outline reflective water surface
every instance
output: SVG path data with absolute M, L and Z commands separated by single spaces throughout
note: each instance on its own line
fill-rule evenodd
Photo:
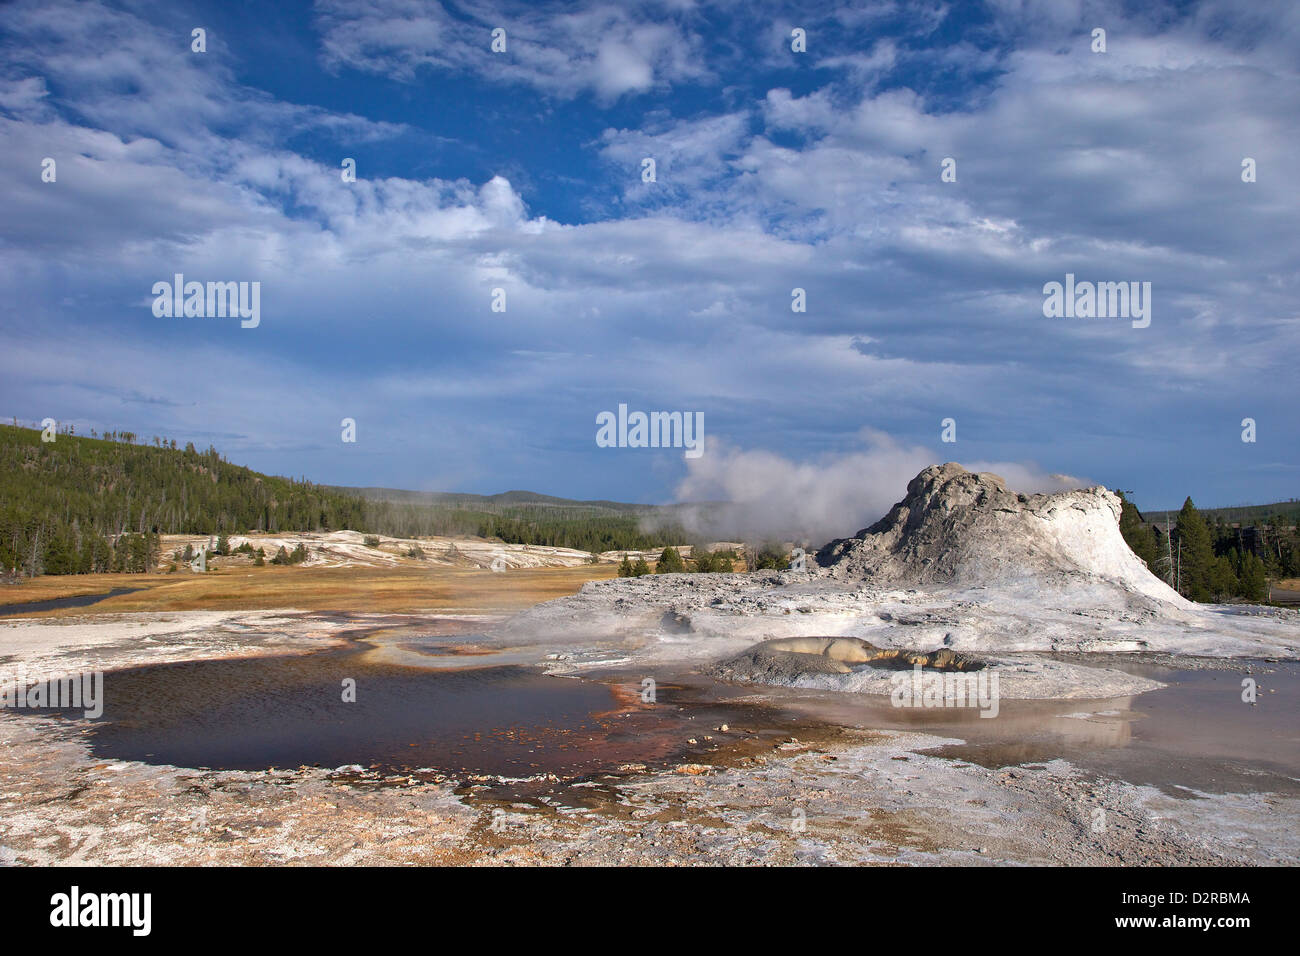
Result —
M 191 767 L 250 770 L 307 765 L 420 769 L 526 777 L 549 773 L 568 779 L 633 763 L 653 765 L 715 748 L 704 736 L 720 722 L 752 729 L 751 742 L 814 726 L 843 725 L 876 730 L 918 730 L 963 741 L 928 753 L 991 767 L 1038 763 L 1056 758 L 1171 793 L 1273 790 L 1300 794 L 1300 664 L 1244 662 L 1235 670 L 1176 670 L 1125 659 L 1107 663 L 1170 685 L 1138 697 L 1079 701 L 1003 701 L 996 719 L 979 718 L 977 709 L 894 708 L 886 698 L 707 684 L 685 687 L 664 678 L 655 704 L 641 701 L 636 676 L 606 674 L 604 680 L 549 677 L 515 662 L 512 654 L 486 655 L 463 638 L 405 633 L 399 639 L 292 657 L 202 661 L 144 667 L 106 674 L 104 715 L 87 724 L 89 746 L 98 757 Z M 1249 673 L 1258 684 L 1258 704 L 1243 703 L 1241 681 Z M 355 681 L 355 702 L 344 701 L 345 681 Z

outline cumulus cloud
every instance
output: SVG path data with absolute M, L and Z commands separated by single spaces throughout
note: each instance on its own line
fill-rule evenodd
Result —
M 1293 56 L 1300 6 L 1261 2 L 1257 14 L 1217 0 L 1151 15 L 1114 3 L 1067 5 L 1007 0 L 955 43 L 934 30 L 956 7 L 879 2 L 815 14 L 774 4 L 482 5 L 453 18 L 438 3 L 321 1 L 308 42 L 330 69 L 285 85 L 329 104 L 360 70 L 372 100 L 347 87 L 352 114 L 244 85 L 235 36 L 212 36 L 208 59 L 188 54 L 183 12 L 140 16 L 141 7 L 22 0 L 0 7 L 0 148 L 19 165 L 0 182 L 1 306 L 6 344 L 30 326 L 55 340 L 119 342 L 115 371 L 155 395 L 179 386 L 152 362 L 158 340 L 194 368 L 217 342 L 255 371 L 259 393 L 235 412 L 252 446 L 275 444 L 287 416 L 328 408 L 287 395 L 382 396 L 367 427 L 375 457 L 321 460 L 367 484 L 408 482 L 413 434 L 440 460 L 488 442 L 482 479 L 557 493 L 661 500 L 690 463 L 592 446 L 592 415 L 621 401 L 702 411 L 742 471 L 774 476 L 753 490 L 695 465 L 683 495 L 727 496 L 781 516 L 790 533 L 848 534 L 898 498 L 945 416 L 956 415 L 977 457 L 1110 476 L 1182 499 L 1184 474 L 1218 469 L 1218 488 L 1262 471 L 1235 439 L 1235 422 L 1251 413 L 1280 459 L 1298 448 L 1289 358 L 1300 345 L 1295 191 L 1288 181 L 1300 96 Z M 172 271 L 264 281 L 264 321 L 257 333 L 228 343 L 213 326 L 151 324 L 145 291 Z M 1083 278 L 1152 280 L 1156 308 L 1152 327 L 1043 320 L 1040 287 L 1070 271 Z M 32 363 L 10 348 L 0 355 L 0 396 L 14 408 L 78 410 L 83 366 Z M 401 138 L 440 135 L 447 88 L 472 93 L 486 133 L 454 173 Z M 540 113 L 553 123 L 544 143 L 499 131 Z M 340 184 L 337 160 L 376 143 L 356 183 Z M 1100 15 L 1110 27 L 1110 53 L 1089 54 L 1086 28 Z M 42 156 L 59 156 L 58 186 L 32 174 Z M 835 476 L 832 495 L 817 495 L 810 469 L 823 465 Z M 809 54 L 789 52 L 789 26 L 808 27 Z M 899 437 L 862 446 L 853 437 L 864 424 Z M 490 28 L 508 29 L 510 54 L 489 53 Z M 656 187 L 639 182 L 642 156 L 660 160 Z M 938 161 L 957 157 L 958 183 L 939 183 Z M 509 288 L 509 313 L 487 311 L 495 286 Z M 1241 156 L 1259 160 L 1259 182 L 1240 182 Z M 854 473 L 891 492 L 855 497 Z M 791 288 L 807 291 L 808 312 L 791 313 Z M 88 316 L 100 323 L 100 339 L 83 335 Z M 156 427 L 191 427 L 178 413 Z M 1043 475 L 1006 475 L 1027 487 Z M 292 355 L 292 375 L 272 371 Z

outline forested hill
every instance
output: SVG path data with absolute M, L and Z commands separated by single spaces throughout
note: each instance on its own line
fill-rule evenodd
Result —
M 213 447 L 200 453 L 190 444 L 179 450 L 174 441 L 157 438 L 145 442 L 130 431 L 87 437 L 61 431 L 46 443 L 38 429 L 0 424 L 0 575 L 12 572 L 28 575 L 152 570 L 160 533 L 210 535 L 347 529 L 395 536 L 472 535 L 515 543 L 562 546 L 586 551 L 639 550 L 686 541 L 686 532 L 673 521 L 674 509 L 614 502 L 578 502 L 518 491 L 492 496 L 406 492 L 383 489 L 348 489 L 265 475 L 227 462 Z M 655 531 L 643 530 L 641 517 L 660 512 Z
M 144 445 L 134 433 L 122 432 L 91 438 L 61 432 L 45 443 L 39 430 L 0 424 L 0 572 L 14 569 L 27 574 L 147 569 L 158 533 L 284 532 L 362 527 L 364 516 L 361 498 L 307 482 L 263 475 L 225 461 L 213 447 L 201 453 L 190 444 L 179 450 L 174 442 L 156 438 Z

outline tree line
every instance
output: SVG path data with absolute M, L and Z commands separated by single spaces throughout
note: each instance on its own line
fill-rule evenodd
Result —
M 653 568 L 640 556 L 633 562 L 626 554 L 618 565 L 618 577 L 638 577 L 652 573 L 733 573 L 738 560 L 743 561 L 746 569 L 753 571 L 789 568 L 791 555 L 783 545 L 775 542 L 768 542 L 760 546 L 745 544 L 742 555 L 737 555 L 734 550 L 709 551 L 703 543 L 692 546 L 692 557 L 688 560 L 683 558 L 677 548 L 671 546 L 665 547 Z
M 1134 504 L 1124 499 L 1119 528 L 1130 548 L 1156 574 L 1192 601 L 1218 603 L 1233 600 L 1266 601 L 1269 579 L 1300 577 L 1300 530 L 1279 516 L 1248 531 L 1231 525 L 1218 513 L 1208 522 L 1188 496 L 1175 522 L 1164 528 L 1157 523 L 1144 521 Z M 1247 532 L 1255 539 L 1247 541 Z
M 156 435 L 149 444 L 135 432 L 111 431 L 91 437 L 75 434 L 70 426 L 43 442 L 40 429 L 0 424 L 0 573 L 24 575 L 154 571 L 161 534 L 227 535 L 254 532 L 280 533 L 347 529 L 397 537 L 474 536 L 511 543 L 553 546 L 594 552 L 649 549 L 688 539 L 685 530 L 671 523 L 646 531 L 637 515 L 587 507 L 519 504 L 492 511 L 448 505 L 367 500 L 360 495 L 291 478 L 264 475 L 229 462 L 211 446 L 205 452 Z M 291 554 L 267 559 L 271 563 L 297 563 Z
M 512 505 L 493 511 L 449 505 L 368 500 L 364 504 L 365 530 L 397 537 L 472 536 L 512 543 L 568 548 L 596 553 L 620 550 L 645 550 L 687 540 L 687 533 L 681 526 L 669 524 L 646 529 L 638 516 L 578 507 L 561 508 L 551 505 Z
M 134 432 L 109 432 L 103 437 L 77 436 L 68 431 L 57 434 L 54 441 L 42 441 L 40 430 L 0 424 L 0 571 L 22 575 L 153 571 L 160 533 L 211 534 L 225 533 L 315 531 L 356 527 L 363 522 L 364 504 L 360 498 L 330 491 L 306 481 L 263 475 L 228 462 L 212 447 L 200 452 L 191 444 L 178 448 L 175 441 L 155 437 L 153 445 L 134 444 Z

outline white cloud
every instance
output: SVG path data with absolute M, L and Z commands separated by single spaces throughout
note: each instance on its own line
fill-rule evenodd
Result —
M 625 95 L 682 82 L 703 80 L 709 77 L 697 36 L 690 28 L 691 5 L 659 4 L 631 5 L 587 1 L 562 11 L 544 10 L 528 3 L 485 2 L 463 9 L 453 18 L 439 3 L 416 3 L 411 0 L 321 0 L 316 6 L 325 64 L 386 75 L 406 83 L 420 82 L 423 72 L 473 74 L 491 83 L 520 83 L 564 100 L 589 92 L 607 104 Z M 506 30 L 506 51 L 491 51 L 491 33 L 498 28 Z
M 771 472 L 802 487 L 801 457 L 850 474 L 834 454 L 862 424 L 909 436 L 935 434 L 940 416 L 959 412 L 974 455 L 1086 469 L 1078 449 L 1118 430 L 1138 448 L 1159 423 L 1188 428 L 1190 396 L 1231 424 L 1244 415 L 1223 382 L 1280 381 L 1300 343 L 1294 225 L 1300 202 L 1290 184 L 1300 89 L 1282 41 L 1297 34 L 1295 15 L 1280 8 L 1265 37 L 1216 4 L 1180 22 L 1155 25 L 1106 5 L 1113 51 L 1098 59 L 1075 44 L 1078 23 L 1026 9 L 1001 50 L 877 43 L 855 59 L 822 26 L 809 35 L 828 49 L 795 96 L 786 73 L 759 95 L 715 89 L 726 57 L 701 57 L 701 11 L 585 5 L 561 16 L 502 6 L 450 22 L 437 6 L 386 0 L 369 6 L 332 1 L 318 7 L 324 54 L 333 65 L 414 79 L 422 69 L 464 70 L 484 83 L 519 82 L 558 98 L 591 94 L 608 105 L 640 90 L 666 95 L 686 82 L 721 94 L 704 102 L 675 101 L 571 146 L 603 162 L 604 180 L 574 182 L 575 191 L 608 186 L 620 197 L 597 221 L 559 224 L 505 166 L 472 181 L 389 174 L 341 184 L 338 167 L 297 150 L 298 134 L 380 141 L 405 127 L 284 102 L 243 86 L 214 58 L 201 65 L 163 26 L 104 6 L 15 4 L 0 10 L 8 62 L 0 88 L 0 147 L 8 157 L 59 157 L 57 187 L 24 173 L 2 180 L 5 329 L 36 321 L 55 331 L 90 313 L 118 323 L 117 302 L 140 310 L 147 283 L 176 271 L 262 278 L 267 289 L 265 335 L 237 341 L 252 363 L 319 341 L 317 389 L 355 362 L 375 369 L 348 379 L 353 389 L 383 391 L 392 416 L 444 412 L 460 393 L 475 403 L 509 398 L 511 412 L 475 404 L 484 428 L 529 441 L 585 447 L 591 414 L 623 396 L 705 411 L 711 432 L 742 448 L 774 447 Z M 1147 336 L 1112 326 L 1044 322 L 1039 289 L 1068 270 L 1085 277 L 1153 280 L 1157 313 Z M 1001 73 L 960 100 L 898 86 L 902 71 L 947 57 L 954 69 L 984 68 L 993 56 Z M 11 402 L 43 402 L 84 373 L 78 365 L 32 378 L 7 351 L 0 393 Z M 919 445 L 851 452 L 855 468 L 914 462 Z M 493 59 L 487 32 L 499 14 L 510 32 L 511 57 Z M 486 310 L 491 287 L 509 286 L 510 313 L 495 317 Z M 1249 396 L 1266 411 L 1294 404 L 1294 390 Z M 1246 150 L 1260 161 L 1260 182 L 1241 184 L 1237 166 Z M 640 184 L 639 163 L 648 154 L 659 161 L 658 189 Z M 293 386 L 266 375 L 271 408 L 307 409 L 275 400 Z M 819 526 L 832 516 L 814 499 L 794 515 Z M 608 467 L 641 480 L 643 461 L 610 457 Z M 939 183 L 938 160 L 958 158 L 959 183 Z M 809 312 L 790 313 L 791 287 L 808 290 Z M 175 381 L 149 367 L 139 374 L 168 394 Z M 899 13 L 878 4 L 868 22 Z M 865 510 L 847 491 L 834 500 Z

